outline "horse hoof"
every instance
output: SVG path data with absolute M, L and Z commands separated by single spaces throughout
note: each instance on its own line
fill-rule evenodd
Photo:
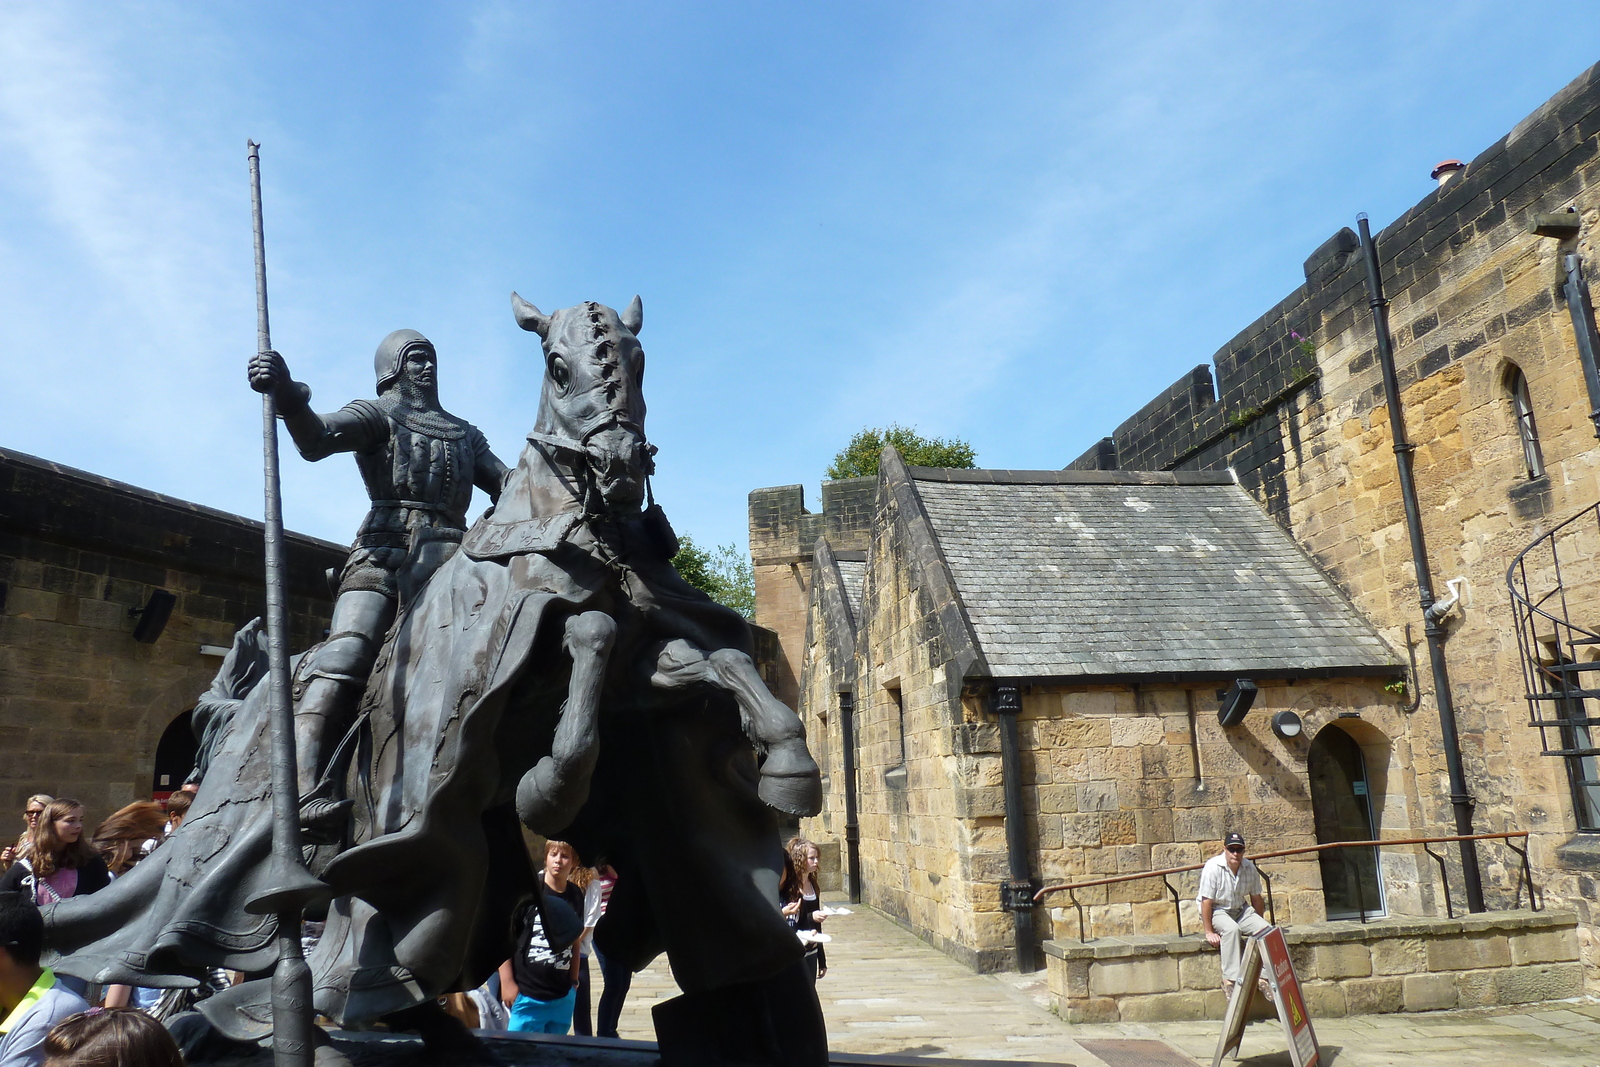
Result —
M 796 816 L 807 817 L 818 814 L 822 806 L 820 770 L 801 739 L 776 743 L 771 747 L 761 768 L 761 779 L 758 792 L 762 800 L 773 808 Z

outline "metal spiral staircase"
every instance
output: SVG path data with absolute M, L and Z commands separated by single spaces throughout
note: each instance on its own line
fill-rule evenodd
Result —
M 1507 571 L 1531 726 L 1539 728 L 1544 755 L 1585 758 L 1569 761 L 1569 768 L 1581 768 L 1573 786 L 1600 788 L 1594 759 L 1600 752 L 1593 727 L 1600 726 L 1600 717 L 1591 714 L 1591 701 L 1600 701 L 1600 631 L 1573 621 L 1575 614 L 1600 627 L 1600 506 L 1599 502 L 1552 528 L 1520 553 Z

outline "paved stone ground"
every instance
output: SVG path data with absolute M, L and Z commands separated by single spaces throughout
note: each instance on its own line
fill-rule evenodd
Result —
M 938 1058 L 988 1059 L 1103 1067 L 1104 1061 L 1086 1051 L 1077 1039 L 1159 1039 L 1208 1066 L 1217 1038 L 1219 1023 L 1180 1023 L 1069 1025 L 1051 1013 L 1042 975 L 977 975 L 864 906 L 853 906 L 853 915 L 828 919 L 830 971 L 818 987 L 834 1051 L 848 1053 L 895 1053 Z M 1329 1067 L 1460 1067 L 1478 1063 L 1509 1067 L 1600 1067 L 1600 1002 L 1588 1001 L 1493 1009 L 1313 1020 Z M 654 1039 L 649 1008 L 677 994 L 663 958 L 636 978 L 619 1030 L 621 1038 Z M 1255 1022 L 1245 1031 L 1242 1062 L 1257 1067 L 1290 1064 L 1277 1022 Z

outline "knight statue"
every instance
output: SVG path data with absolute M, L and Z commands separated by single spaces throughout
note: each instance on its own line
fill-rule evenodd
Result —
M 436 349 L 416 330 L 400 329 L 385 337 L 375 352 L 376 400 L 357 399 L 332 414 L 317 414 L 310 406 L 311 388 L 293 379 L 280 353 L 270 351 L 256 355 L 249 364 L 250 385 L 259 392 L 273 391 L 279 413 L 303 459 L 315 462 L 337 452 L 353 452 L 371 503 L 338 581 L 337 596 L 327 640 L 296 665 L 293 682 L 302 824 L 314 841 L 334 834 L 349 804 L 319 790 L 330 752 L 347 730 L 383 638 L 394 619 L 398 602 L 409 599 L 460 544 L 474 485 L 496 502 L 509 469 L 491 450 L 481 430 L 444 410 L 438 398 Z

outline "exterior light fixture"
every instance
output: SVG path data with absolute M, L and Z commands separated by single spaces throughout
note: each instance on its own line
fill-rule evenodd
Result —
M 1240 725 L 1253 704 L 1258 692 L 1257 684 L 1249 679 L 1236 679 L 1228 690 L 1219 692 L 1220 705 L 1218 713 L 1218 721 L 1224 727 Z
M 1271 729 L 1275 735 L 1284 740 L 1290 740 L 1301 735 L 1303 731 L 1303 724 L 1299 714 L 1289 710 L 1277 712 L 1271 719 Z
M 133 631 L 133 638 L 140 643 L 152 644 L 156 642 L 166 626 L 176 602 L 176 595 L 163 589 L 152 590 L 146 603 L 143 608 L 129 608 L 128 616 L 138 620 Z

